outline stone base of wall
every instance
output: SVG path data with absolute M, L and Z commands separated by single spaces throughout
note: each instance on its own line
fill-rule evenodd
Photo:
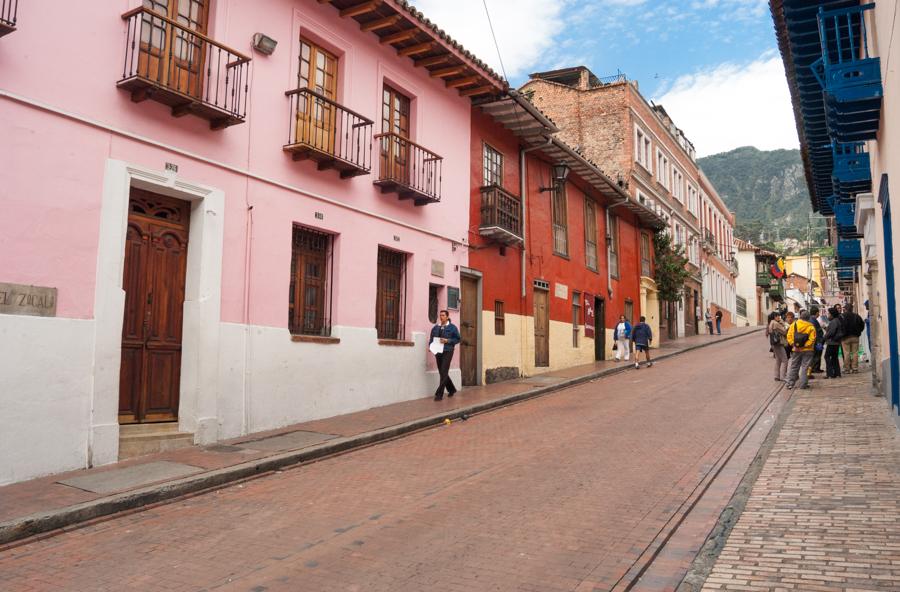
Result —
M 491 384 L 508 380 L 516 379 L 520 377 L 519 369 L 515 367 L 499 367 L 497 368 L 491 368 L 486 370 L 485 379 L 486 384 Z

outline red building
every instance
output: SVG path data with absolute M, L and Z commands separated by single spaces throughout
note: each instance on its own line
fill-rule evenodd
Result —
M 641 312 L 641 268 L 652 265 L 652 234 L 666 223 L 656 212 L 641 204 L 573 148 L 554 136 L 560 130 L 524 97 L 512 90 L 508 96 L 473 107 L 471 142 L 472 150 L 469 267 L 461 273 L 462 296 L 460 317 L 463 341 L 461 361 L 464 385 L 491 382 L 610 358 L 614 323 L 622 313 L 635 323 Z

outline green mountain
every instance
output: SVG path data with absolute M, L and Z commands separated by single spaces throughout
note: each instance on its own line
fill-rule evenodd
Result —
M 759 244 L 788 239 L 807 240 L 808 216 L 812 210 L 799 150 L 784 150 L 762 151 L 752 147 L 742 147 L 730 151 L 697 159 L 698 163 L 727 205 L 736 215 L 735 236 Z M 813 232 L 813 240 L 824 238 L 824 230 Z M 818 222 L 814 221 L 813 226 L 823 226 Z

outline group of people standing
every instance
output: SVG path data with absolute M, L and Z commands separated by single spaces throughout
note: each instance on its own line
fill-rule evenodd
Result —
M 825 359 L 825 379 L 839 378 L 842 373 L 858 373 L 859 340 L 866 326 L 862 318 L 854 312 L 850 304 L 838 305 L 825 310 L 813 305 L 809 310 L 802 309 L 798 313 L 776 310 L 769 315 L 766 333 L 775 359 L 775 380 L 786 382 L 788 388 L 808 388 L 808 380 L 813 374 L 822 373 L 821 360 Z M 843 371 L 840 362 L 840 351 L 843 351 Z

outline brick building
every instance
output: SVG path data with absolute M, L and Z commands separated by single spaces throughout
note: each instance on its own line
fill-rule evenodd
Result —
M 461 365 L 464 385 L 491 382 L 610 358 L 612 351 L 612 328 L 622 313 L 633 322 L 645 311 L 641 305 L 641 244 L 648 269 L 651 265 L 650 236 L 666 223 L 651 207 L 640 203 L 621 186 L 600 171 L 599 167 L 555 136 L 559 128 L 522 96 L 512 90 L 509 95 L 473 107 L 471 141 L 471 196 L 468 268 L 461 273 L 462 298 L 460 315 L 463 338 Z M 563 183 L 554 182 L 558 165 L 565 165 L 569 171 Z
M 660 214 L 675 243 L 683 247 L 691 275 L 681 302 L 659 303 L 660 335 L 662 339 L 697 333 L 701 324 L 704 277 L 702 264 L 701 173 L 696 163 L 694 147 L 661 106 L 650 104 L 640 93 L 636 82 L 627 80 L 623 75 L 601 80 L 583 66 L 534 74 L 521 90 L 527 95 L 561 127 L 560 137 L 575 146 L 589 158 L 602 164 L 606 173 L 621 182 L 632 197 Z M 645 267 L 641 270 L 643 293 L 653 295 L 656 289 L 650 270 Z

